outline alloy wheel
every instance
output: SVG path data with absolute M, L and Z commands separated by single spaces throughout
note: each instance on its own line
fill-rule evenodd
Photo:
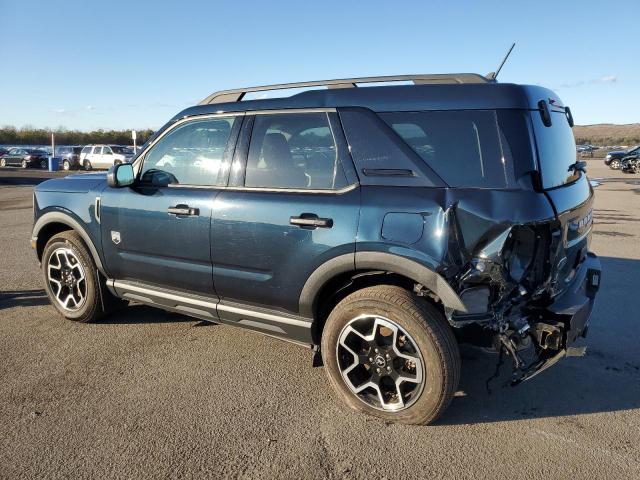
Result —
M 70 170 L 70 165 L 68 161 L 64 161 L 62 167 L 64 168 L 62 169 L 66 171 Z
M 26 169 L 28 165 L 27 166 L 27 162 L 26 160 L 22 160 L 21 164 L 21 168 Z
M 54 295 L 58 303 L 66 310 L 74 311 L 80 309 L 87 298 L 87 285 L 84 268 L 78 258 L 70 248 L 58 248 L 52 252 L 49 258 L 47 266 L 47 277 L 51 291 Z
M 415 341 L 404 329 L 390 319 L 375 315 L 364 314 L 357 317 L 348 322 L 341 331 L 336 349 L 338 364 L 343 380 L 352 393 L 369 406 L 384 411 L 398 411 L 409 407 L 419 398 L 424 386 L 425 368 L 423 359 Z
M 620 169 L 620 161 L 616 159 L 617 160 L 612 160 L 610 164 L 610 167 L 615 170 Z

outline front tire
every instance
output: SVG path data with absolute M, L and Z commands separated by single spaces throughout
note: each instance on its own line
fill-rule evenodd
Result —
M 90 161 L 89 160 L 85 160 L 83 163 L 83 168 L 85 171 L 89 171 L 92 170 L 92 166 Z
M 71 231 L 65 231 L 51 238 L 45 247 L 42 258 L 42 266 L 45 284 L 45 289 L 52 305 L 67 319 L 79 322 L 91 322 L 96 321 L 103 316 L 100 301 L 100 293 L 96 273 L 96 266 L 87 248 L 79 235 Z
M 619 170 L 621 165 L 620 160 L 616 159 L 612 159 L 609 165 L 611 169 L 615 170 Z
M 1 160 L 0 158 L 0 167 L 4 168 L 6 165 L 6 161 L 3 157 Z
M 42 169 L 48 169 L 48 162 L 46 160 L 42 160 L 40 163 L 41 170 Z
M 22 160 L 21 163 L 21 168 L 25 169 L 28 168 L 28 162 L 26 160 Z
M 448 406 L 458 385 L 460 374 L 460 356 L 456 340 L 442 313 L 434 306 L 401 287 L 385 285 L 366 288 L 355 292 L 343 299 L 332 311 L 325 325 L 321 343 L 322 356 L 329 382 L 337 396 L 352 409 L 391 421 L 406 424 L 428 424 L 437 419 Z
M 71 168 L 70 162 L 68 160 L 64 160 L 62 165 L 62 169 L 65 171 L 69 171 Z

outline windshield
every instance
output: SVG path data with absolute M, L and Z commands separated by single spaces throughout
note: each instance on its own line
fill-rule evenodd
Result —
M 541 173 L 543 188 L 548 189 L 571 183 L 579 177 L 579 172 L 570 168 L 577 160 L 577 150 L 572 130 L 564 112 L 551 112 L 552 125 L 548 128 L 543 124 L 540 112 L 536 110 L 531 112 L 531 117 L 535 134 L 539 165 Z

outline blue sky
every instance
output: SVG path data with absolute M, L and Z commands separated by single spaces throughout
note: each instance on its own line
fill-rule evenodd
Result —
M 499 81 L 538 84 L 554 88 L 571 108 L 578 124 L 640 122 L 640 0 L 576 1 L 376 1 L 198 1 L 184 0 L 171 2 L 70 0 L 66 1 L 0 0 L 0 125 L 77 128 L 83 130 L 99 128 L 158 128 L 179 110 L 194 103 L 215 90 L 272 83 L 357 76 L 415 73 L 466 72 L 486 73 L 494 69 L 513 40 L 518 44 L 500 76 Z

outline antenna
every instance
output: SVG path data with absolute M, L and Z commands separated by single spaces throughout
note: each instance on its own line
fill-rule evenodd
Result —
M 497 77 L 507 60 L 510 55 L 516 44 L 515 45 L 515 41 L 511 46 L 510 48 L 503 59 L 498 68 L 495 72 L 492 72 L 487 75 L 486 78 L 492 81 L 496 81 Z

